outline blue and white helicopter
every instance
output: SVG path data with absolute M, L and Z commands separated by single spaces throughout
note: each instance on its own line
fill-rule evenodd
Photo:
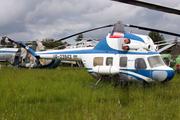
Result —
M 20 45 L 32 53 L 36 58 L 41 59 L 52 59 L 59 60 L 78 61 L 82 61 L 87 70 L 94 78 L 98 79 L 97 83 L 103 78 L 109 78 L 109 75 L 117 81 L 134 81 L 159 82 L 163 82 L 171 80 L 174 76 L 174 70 L 166 65 L 163 61 L 159 53 L 156 52 L 157 46 L 153 42 L 151 38 L 145 35 L 141 35 L 129 33 L 124 32 L 124 25 L 120 21 L 113 25 L 103 26 L 106 27 L 114 26 L 114 29 L 103 39 L 94 47 L 80 48 L 70 49 L 56 50 L 39 52 L 35 52 L 23 43 L 19 41 L 19 45 Z M 125 25 L 126 27 L 131 25 Z
M 162 59 L 160 54 L 157 52 L 157 45 L 154 44 L 152 39 L 149 36 L 130 33 L 125 32 L 124 27 L 132 27 L 141 29 L 146 30 L 154 31 L 163 33 L 178 36 L 180 36 L 179 34 L 169 32 L 150 28 L 132 25 L 127 24 L 123 24 L 123 23 L 119 21 L 115 24 L 108 25 L 92 29 L 75 34 L 64 38 L 60 39 L 60 41 L 86 32 L 103 28 L 110 27 L 114 27 L 112 31 L 94 47 L 80 48 L 71 49 L 55 50 L 49 51 L 35 52 L 23 43 L 19 41 L 19 45 L 20 45 L 29 51 L 38 59 L 53 59 L 57 60 L 78 61 L 82 61 L 86 69 L 92 76 L 98 80 L 96 84 L 102 79 L 112 77 L 116 81 L 125 81 L 129 82 L 134 81 L 157 82 L 165 82 L 171 80 L 174 76 L 174 70 L 166 65 Z M 114 0 L 117 1 L 124 1 L 122 0 Z M 167 6 L 165 10 L 168 10 Z

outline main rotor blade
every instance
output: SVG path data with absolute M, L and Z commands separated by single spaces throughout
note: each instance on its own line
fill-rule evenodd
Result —
M 84 33 L 88 32 L 99 29 L 110 27 L 114 26 L 114 24 L 112 24 L 104 26 L 91 29 L 77 33 L 66 37 L 62 38 L 56 41 L 61 41 L 74 36 Z
M 135 25 L 125 24 L 125 27 L 132 27 L 144 30 L 157 32 L 166 34 L 171 35 L 172 35 L 180 37 L 180 34 L 169 32 L 161 30 L 150 28 L 138 26 Z
M 174 42 L 176 40 L 174 39 L 167 39 L 164 41 L 153 42 L 156 44 L 157 44 L 167 41 L 165 42 L 171 41 L 169 42 Z
M 159 11 L 168 13 L 180 15 L 180 10 L 176 9 L 163 6 L 150 3 L 140 1 L 136 0 L 111 0 L 114 1 L 120 2 L 124 3 L 138 6 L 143 7 L 150 9 Z
M 10 41 L 11 43 L 15 43 L 17 46 L 18 44 L 19 43 L 11 39 L 6 36 L 5 39 L 6 40 Z
M 25 47 L 20 44 L 19 43 L 21 42 L 17 42 L 11 39 L 6 36 L 5 39 L 11 42 L 11 43 L 15 43 L 15 44 L 20 46 L 21 47 Z

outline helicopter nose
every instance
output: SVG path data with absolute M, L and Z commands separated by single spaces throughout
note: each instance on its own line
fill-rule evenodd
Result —
M 163 81 L 167 81 L 171 80 L 174 76 L 174 72 L 175 73 L 173 69 L 169 70 L 157 71 L 153 71 L 152 76 L 154 80 L 162 82 Z
M 174 76 L 175 72 L 172 68 L 172 70 L 167 71 L 168 75 L 166 79 L 166 81 L 168 81 L 172 79 Z

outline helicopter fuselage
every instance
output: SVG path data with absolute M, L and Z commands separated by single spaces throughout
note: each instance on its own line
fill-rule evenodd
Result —
M 0 61 L 9 61 L 11 58 L 12 60 L 12 58 L 18 50 L 17 48 L 1 48 L 0 51 Z
M 37 55 L 41 58 L 74 61 L 82 61 L 87 70 L 91 75 L 97 79 L 99 79 L 103 76 L 116 76 L 116 79 L 128 81 L 140 81 L 142 80 L 148 82 L 154 82 L 158 81 L 162 82 L 163 81 L 167 81 L 172 79 L 174 75 L 174 70 L 166 65 L 163 61 L 159 53 L 155 52 L 155 47 L 153 47 L 153 43 L 150 38 L 147 37 L 147 41 L 144 36 L 141 36 L 145 38 L 140 40 L 131 40 L 131 43 L 129 44 L 124 43 L 125 38 L 110 38 L 110 34 L 108 36 L 99 42 L 95 47 L 83 48 L 72 49 L 56 50 L 44 52 L 36 52 Z M 130 47 L 128 51 L 126 50 L 122 50 L 122 47 L 127 45 Z M 152 47 L 148 47 L 149 44 Z M 150 50 L 145 50 L 148 49 Z

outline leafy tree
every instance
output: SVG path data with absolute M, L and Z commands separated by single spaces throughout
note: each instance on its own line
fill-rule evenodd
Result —
M 84 38 L 83 34 L 79 34 L 76 38 L 75 40 L 76 42 L 80 41 Z
M 163 41 L 166 42 L 162 34 L 159 34 L 159 32 L 155 32 L 151 31 L 151 33 L 150 31 L 148 36 L 155 42 Z
M 14 47 L 13 43 L 9 42 L 5 44 L 8 45 L 5 47 L 12 48 Z
M 2 37 L 1 41 L 1 45 L 6 45 L 5 38 L 6 37 Z
M 149 32 L 149 35 L 148 36 L 152 39 L 155 44 L 160 44 L 166 43 L 165 39 L 164 39 L 163 35 L 158 32 L 154 32 L 153 31 Z M 166 45 L 162 45 L 158 47 L 160 48 L 159 49 L 165 46 Z M 155 42 L 156 42 L 157 43 L 155 43 Z
M 43 39 L 42 44 L 48 49 L 58 48 L 57 47 L 61 48 L 65 47 L 63 45 L 67 44 L 67 42 L 55 41 L 54 39 L 50 38 L 45 38 L 47 39 Z M 60 45 L 62 47 L 59 47 Z

